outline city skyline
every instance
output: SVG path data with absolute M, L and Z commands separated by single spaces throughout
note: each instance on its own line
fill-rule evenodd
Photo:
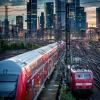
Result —
M 99 8 L 100 0 L 95 0 L 97 1 L 93 0 L 89 0 L 89 2 L 86 1 L 88 0 L 79 0 L 81 1 L 81 5 L 85 7 L 85 11 L 87 12 L 87 21 L 90 27 L 91 26 L 95 26 L 96 24 L 96 6 L 98 6 Z M 20 3 L 18 4 L 19 3 L 16 4 L 16 0 L 10 0 L 8 1 L 13 1 L 14 4 L 15 2 L 15 6 L 13 3 L 14 6 L 10 6 L 12 5 L 8 3 L 9 7 L 9 15 L 8 13 L 9 17 L 8 15 L 9 21 L 14 20 L 16 19 L 14 18 L 18 15 L 23 15 L 24 17 L 24 19 L 25 21 L 27 18 L 27 16 L 26 5 L 25 5 L 27 0 L 19 0 Z M 44 8 L 44 2 L 53 1 L 55 0 L 47 0 L 41 1 L 43 0 L 38 0 L 38 6 L 39 4 L 38 9 L 38 16 L 40 12 L 39 10 L 41 9 L 41 11 L 44 11 L 43 6 Z M 0 7 L 0 19 L 4 20 L 4 14 L 5 16 L 4 10 L 5 12 L 4 8 L 4 4 L 0 3 L 2 4 Z M 26 27 L 26 23 L 24 20 L 24 25 L 24 27 Z M 24 3 L 21 2 L 23 1 Z M 6 1 L 5 4 L 7 3 Z M 15 21 L 14 23 L 16 23 Z

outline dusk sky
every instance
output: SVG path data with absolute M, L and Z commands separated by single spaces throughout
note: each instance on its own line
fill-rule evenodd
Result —
M 4 17 L 4 5 L 7 4 L 9 5 L 9 19 L 10 21 L 15 18 L 16 15 L 23 15 L 25 20 L 26 18 L 26 13 L 27 15 L 26 10 L 26 4 L 25 6 L 27 0 L 0 0 L 0 19 L 2 19 L 3 21 Z M 81 0 L 81 5 L 85 7 L 85 11 L 87 12 L 87 20 L 89 24 L 89 26 L 93 26 L 91 25 L 95 26 L 96 22 L 95 17 L 96 17 L 95 10 L 96 7 L 99 7 L 100 3 L 100 0 Z M 55 0 L 38 0 L 39 5 L 38 8 L 40 12 L 40 8 L 41 10 L 42 11 L 44 10 L 42 9 L 41 8 L 42 8 L 44 3 L 42 2 L 44 1 L 45 2 L 49 1 L 53 1 Z
M 85 11 L 87 12 L 87 21 L 90 27 L 91 26 L 96 26 L 96 7 L 100 7 L 100 0 L 81 0 L 81 5 L 85 7 Z

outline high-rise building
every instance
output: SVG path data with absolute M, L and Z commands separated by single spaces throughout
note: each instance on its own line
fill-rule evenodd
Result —
M 2 25 L 2 21 L 0 19 L 0 28 Z
M 44 35 L 44 27 L 45 21 L 44 12 L 41 12 L 40 21 L 40 35 L 43 39 Z
M 27 22 L 28 36 L 30 37 L 36 34 L 37 30 L 37 0 L 29 0 L 29 2 L 27 4 Z
M 54 3 L 52 2 L 46 2 L 45 5 L 45 10 L 46 22 L 46 28 L 52 28 L 53 26 L 53 20 L 54 8 Z
M 100 7 L 99 7 L 97 8 L 96 9 L 96 26 L 100 31 Z
M 9 27 L 8 14 L 8 6 L 5 6 L 5 13 L 4 26 L 4 34 L 3 34 L 5 38 L 8 38 L 9 36 Z
M 53 14 L 53 24 L 54 30 L 56 27 L 56 18 L 57 18 L 56 14 Z
M 44 29 L 44 22 L 45 24 L 44 16 L 44 12 L 41 12 L 40 21 L 40 28 L 43 29 Z
M 9 23 L 8 19 L 5 19 L 4 22 L 4 37 L 7 38 L 9 37 Z
M 83 36 L 81 37 L 85 36 L 83 34 L 85 33 L 86 29 L 86 12 L 84 11 L 84 7 L 80 7 L 80 0 L 71 0 L 67 1 L 69 2 L 69 20 L 70 30 L 71 34 L 73 34 L 75 36 Z
M 76 13 L 76 31 L 78 34 L 79 35 L 83 37 L 84 36 L 86 35 L 82 33 L 85 33 L 86 29 L 86 12 L 84 12 L 84 7 L 77 7 L 76 10 L 77 8 Z
M 40 34 L 43 39 L 44 36 L 44 27 L 45 21 L 44 12 L 41 12 L 40 21 Z
M 55 0 L 56 12 L 57 19 L 57 23 L 55 24 L 57 24 L 56 28 L 61 30 L 65 28 L 65 17 L 66 11 L 65 10 L 66 2 L 68 1 L 64 0 Z
M 0 37 L 2 34 L 2 21 L 0 19 Z
M 16 16 L 16 25 L 18 29 L 18 31 L 22 31 L 23 29 L 23 16 Z
M 66 18 L 65 20 L 66 12 L 66 4 L 67 0 L 55 0 L 55 5 L 56 19 L 56 24 L 55 28 L 56 28 L 55 32 L 55 36 L 56 40 L 62 39 L 63 35 L 64 37 L 65 31 L 65 25 L 66 23 L 65 22 Z
M 28 37 L 31 36 L 32 32 L 31 34 L 31 2 L 28 2 L 27 5 L 27 27 L 28 33 L 26 34 Z
M 78 7 L 80 7 L 80 0 L 72 0 L 75 2 L 75 6 Z M 77 9 L 76 8 L 76 10 L 77 10 Z
M 76 14 L 75 3 L 71 2 L 69 4 L 69 20 L 70 30 L 71 34 L 74 34 L 76 31 L 76 16 L 75 18 Z
M 97 8 L 96 9 L 96 26 L 98 30 L 98 38 L 100 41 L 100 7 L 99 7 Z

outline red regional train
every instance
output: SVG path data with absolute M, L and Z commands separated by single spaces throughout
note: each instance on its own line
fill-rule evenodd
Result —
M 49 78 L 53 71 L 58 60 L 61 55 L 60 56 L 60 51 L 63 52 L 65 48 L 65 42 L 64 41 L 53 43 L 35 50 L 24 53 L 16 56 L 2 61 L 0 61 L 0 99 L 3 100 L 36 100 L 38 97 L 43 88 L 46 81 Z
M 72 92 L 75 94 L 92 94 L 93 92 L 94 85 L 93 72 L 91 70 L 85 69 L 81 67 L 80 67 L 77 65 L 72 65 L 71 67 L 69 66 L 68 70 L 69 68 L 68 74 L 68 78 Z

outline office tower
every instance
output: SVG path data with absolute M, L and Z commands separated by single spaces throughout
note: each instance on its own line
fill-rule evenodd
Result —
M 86 26 L 86 12 L 84 11 L 84 7 L 81 7 L 80 4 L 80 0 L 68 0 L 70 1 L 69 4 L 69 18 L 70 30 L 71 34 L 75 35 L 73 36 L 79 36 L 77 37 L 83 36 L 81 37 L 85 36 Z
M 77 8 L 76 13 L 76 32 L 80 35 L 78 36 L 84 37 L 85 36 L 86 26 L 86 12 L 84 12 L 84 7 L 77 7 L 76 10 Z
M 22 31 L 23 29 L 23 16 L 16 16 L 16 25 L 18 29 L 18 31 Z
M 45 10 L 46 22 L 46 28 L 53 28 L 53 20 L 54 8 L 54 3 L 52 2 L 46 2 L 45 5 Z
M 4 26 L 4 35 L 3 33 L 4 37 L 4 38 L 8 38 L 9 36 L 9 27 L 8 14 L 8 6 L 5 6 L 5 13 Z
M 100 7 L 99 7 L 97 8 L 96 9 L 96 26 L 98 30 L 98 38 L 100 42 Z
M 37 31 L 37 0 L 29 0 L 29 2 L 27 2 L 27 23 L 28 35 L 27 33 L 28 37 L 31 37 L 35 35 Z
M 2 21 L 0 19 L 0 37 L 2 34 Z
M 66 6 L 65 8 L 66 4 L 67 1 L 66 0 L 55 0 L 55 4 L 56 8 L 54 9 L 56 9 L 57 23 L 55 24 L 57 24 L 56 28 L 62 30 L 66 29 L 65 28 L 65 17 L 66 11 L 65 10 Z
M 44 12 L 41 12 L 40 21 L 40 28 L 43 29 L 44 29 L 44 22 L 45 24 L 44 16 Z
M 99 7 L 97 8 L 96 9 L 96 26 L 100 31 L 100 7 Z
M 43 38 L 44 35 L 44 27 L 45 21 L 44 12 L 41 12 L 40 21 L 40 33 Z

